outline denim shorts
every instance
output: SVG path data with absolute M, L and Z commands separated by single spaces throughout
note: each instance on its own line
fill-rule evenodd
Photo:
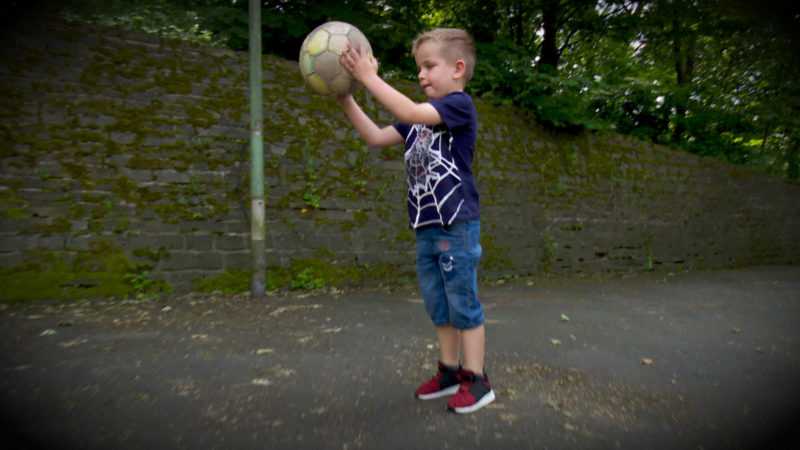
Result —
M 474 328 L 484 323 L 484 315 L 482 306 L 477 296 L 477 269 L 482 250 L 480 243 L 480 220 L 457 222 L 450 226 L 434 226 L 417 229 L 417 272 L 419 285 L 426 309 L 435 326 L 449 324 L 457 329 L 467 329 Z

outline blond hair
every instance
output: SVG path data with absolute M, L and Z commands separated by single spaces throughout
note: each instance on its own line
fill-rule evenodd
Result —
M 443 44 L 439 47 L 445 60 L 452 64 L 459 60 L 463 60 L 465 64 L 465 83 L 469 81 L 472 77 L 476 61 L 474 44 L 471 38 L 467 32 L 461 29 L 455 28 L 436 28 L 422 34 L 415 39 L 412 49 L 412 55 L 415 56 L 421 45 L 431 41 Z

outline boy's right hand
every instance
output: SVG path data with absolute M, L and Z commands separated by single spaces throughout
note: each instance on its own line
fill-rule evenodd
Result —
M 341 63 L 344 68 L 358 81 L 364 83 L 365 79 L 370 76 L 377 76 L 379 64 L 377 60 L 374 56 L 367 53 L 364 47 L 360 43 L 358 49 L 354 48 L 349 42 L 347 46 L 348 49 L 342 54 Z

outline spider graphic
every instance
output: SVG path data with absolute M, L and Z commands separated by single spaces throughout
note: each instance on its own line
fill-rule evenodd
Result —
M 416 219 L 412 221 L 418 226 L 422 214 L 422 210 L 426 208 L 435 208 L 438 214 L 453 192 L 460 187 L 460 180 L 457 167 L 454 162 L 449 159 L 448 151 L 450 143 L 450 134 L 445 130 L 436 130 L 423 125 L 414 125 L 414 141 L 405 154 L 409 199 L 416 210 Z

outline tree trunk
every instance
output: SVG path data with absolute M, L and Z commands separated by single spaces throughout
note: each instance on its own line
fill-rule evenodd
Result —
M 676 10 L 675 18 L 673 20 L 673 55 L 675 63 L 676 75 L 676 98 L 675 112 L 676 116 L 674 121 L 673 138 L 673 142 L 679 142 L 683 140 L 683 136 L 686 131 L 685 121 L 687 113 L 687 108 L 693 75 L 694 63 L 694 35 L 683 28 Z
M 541 70 L 541 65 L 548 65 L 557 71 L 559 62 L 559 55 L 557 47 L 558 17 L 560 6 L 559 0 L 548 0 L 543 3 L 542 8 L 544 36 L 543 36 L 541 56 L 538 64 Z
M 795 136 L 788 142 L 790 142 L 785 154 L 786 170 L 786 176 L 791 179 L 796 180 L 800 179 L 800 137 Z

